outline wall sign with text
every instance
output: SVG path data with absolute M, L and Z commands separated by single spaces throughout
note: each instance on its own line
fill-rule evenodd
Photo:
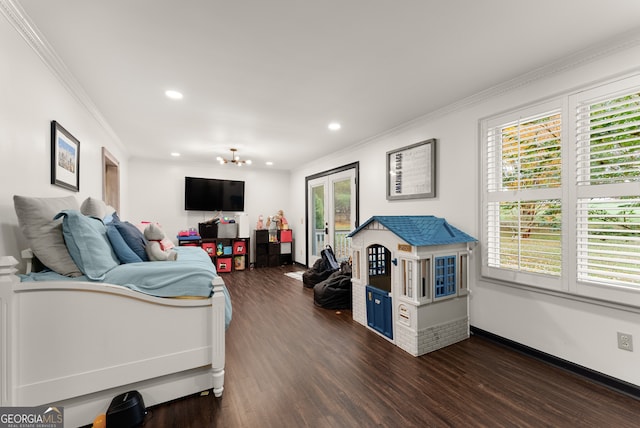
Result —
M 430 139 L 425 141 L 387 152 L 387 200 L 430 198 L 436 197 L 436 177 L 435 173 L 436 139 Z

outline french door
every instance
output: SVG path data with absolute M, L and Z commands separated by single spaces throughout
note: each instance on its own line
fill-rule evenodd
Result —
M 307 265 L 312 266 L 321 255 L 321 251 L 327 244 L 332 247 L 338 261 L 345 260 L 350 256 L 350 240 L 345 237 L 356 227 L 358 220 L 358 188 L 357 184 L 358 164 L 355 163 L 333 170 L 307 177 Z

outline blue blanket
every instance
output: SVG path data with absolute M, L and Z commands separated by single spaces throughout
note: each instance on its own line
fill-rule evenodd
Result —
M 214 266 L 206 252 L 200 248 L 192 247 L 176 247 L 178 255 L 177 261 L 162 261 L 131 263 L 118 265 L 106 273 L 104 280 L 99 282 L 119 285 L 150 295 L 161 297 L 179 297 L 186 296 L 209 297 L 212 292 L 212 280 L 217 274 Z M 70 278 L 51 271 L 46 271 L 25 275 L 20 275 L 22 282 L 37 281 L 92 281 L 85 276 Z M 225 320 L 227 327 L 231 321 L 232 307 L 228 290 L 224 286 L 225 302 Z

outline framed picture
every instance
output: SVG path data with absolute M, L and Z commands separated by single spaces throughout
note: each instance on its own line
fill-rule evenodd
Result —
M 57 185 L 76 192 L 79 192 L 80 156 L 80 142 L 56 121 L 51 121 L 51 184 Z
M 436 139 L 430 139 L 408 146 L 387 152 L 386 156 L 387 174 L 387 200 L 394 200 L 428 198 L 436 197 Z

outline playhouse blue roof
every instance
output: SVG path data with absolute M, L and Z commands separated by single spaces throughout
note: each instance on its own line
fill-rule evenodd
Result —
M 471 242 L 477 241 L 476 239 L 447 223 L 446 219 L 433 216 L 373 216 L 362 224 L 347 236 L 352 237 L 368 226 L 372 222 L 377 221 L 406 242 L 411 245 L 416 246 L 429 246 Z

